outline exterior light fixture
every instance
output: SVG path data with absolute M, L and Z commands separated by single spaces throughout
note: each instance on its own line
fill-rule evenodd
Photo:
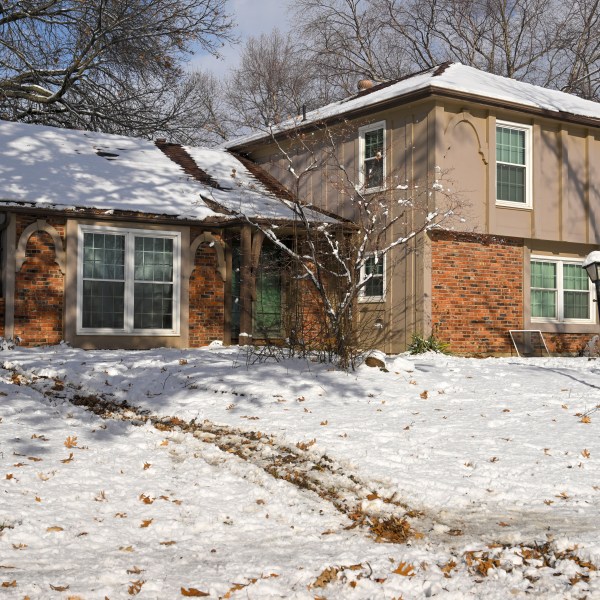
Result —
M 595 285 L 596 293 L 596 300 L 598 307 L 599 318 L 600 316 L 600 251 L 592 251 L 584 260 L 582 266 L 586 270 L 591 282 Z

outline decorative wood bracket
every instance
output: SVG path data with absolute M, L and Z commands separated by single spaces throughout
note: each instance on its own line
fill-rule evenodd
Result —
M 461 122 L 467 123 L 472 129 L 476 137 L 478 145 L 478 151 L 484 164 L 488 165 L 489 161 L 488 154 L 488 147 L 487 143 L 483 144 L 482 143 L 476 126 L 472 119 L 472 116 L 466 111 L 456 114 L 449 122 L 443 134 L 446 135 L 450 129 L 454 129 Z
M 17 244 L 15 269 L 18 273 L 26 260 L 26 250 L 29 239 L 35 232 L 42 231 L 48 233 L 53 240 L 55 252 L 55 260 L 59 267 L 63 275 L 66 274 L 66 255 L 62 240 L 56 229 L 44 220 L 37 220 L 26 228 L 22 233 Z
M 210 245 L 215 249 L 217 258 L 217 270 L 222 280 L 226 281 L 226 267 L 224 253 L 224 245 L 222 241 L 216 238 L 209 232 L 205 232 L 193 240 L 189 248 L 189 255 L 190 259 L 188 265 L 185 275 L 186 279 L 190 277 L 195 267 L 195 262 L 194 258 L 197 250 L 201 244 L 206 243 Z

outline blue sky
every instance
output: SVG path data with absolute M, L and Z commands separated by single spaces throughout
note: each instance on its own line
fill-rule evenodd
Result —
M 190 63 L 190 68 L 211 71 L 218 76 L 225 75 L 229 68 L 237 64 L 239 53 L 245 39 L 252 35 L 257 35 L 271 31 L 275 26 L 283 31 L 289 29 L 289 17 L 288 10 L 289 2 L 285 0 L 229 0 L 229 9 L 237 24 L 236 33 L 242 42 L 236 46 L 224 47 L 221 52 L 222 56 L 220 60 L 206 54 L 194 56 Z

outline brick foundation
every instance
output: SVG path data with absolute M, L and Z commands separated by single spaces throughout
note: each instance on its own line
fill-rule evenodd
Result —
M 37 231 L 29 239 L 26 250 L 26 259 L 20 271 L 16 273 L 15 288 L 15 308 L 14 335 L 20 337 L 24 346 L 39 346 L 59 343 L 63 338 L 64 282 L 64 276 L 55 260 L 55 250 L 53 240 L 47 232 Z M 17 241 L 27 225 L 35 221 L 35 217 L 19 216 L 17 220 Z M 56 229 L 64 242 L 65 229 L 64 222 L 57 219 L 46 219 Z
M 512 346 L 508 330 L 513 329 L 523 329 L 523 244 L 521 240 L 446 233 L 439 233 L 432 236 L 432 316 L 433 332 L 439 339 L 449 343 L 451 352 L 468 354 L 511 353 Z
M 196 252 L 195 261 L 195 268 L 191 275 L 189 283 L 189 347 L 197 347 L 204 346 L 215 340 L 223 340 L 224 332 L 224 283 L 217 270 L 218 266 L 216 253 L 214 249 L 205 244 L 201 244 Z

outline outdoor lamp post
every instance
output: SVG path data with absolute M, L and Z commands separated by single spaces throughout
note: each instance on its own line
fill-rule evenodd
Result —
M 590 279 L 595 286 L 596 292 L 596 298 L 598 309 L 598 313 L 600 318 L 600 251 L 593 251 L 585 258 L 581 268 L 585 268 Z

